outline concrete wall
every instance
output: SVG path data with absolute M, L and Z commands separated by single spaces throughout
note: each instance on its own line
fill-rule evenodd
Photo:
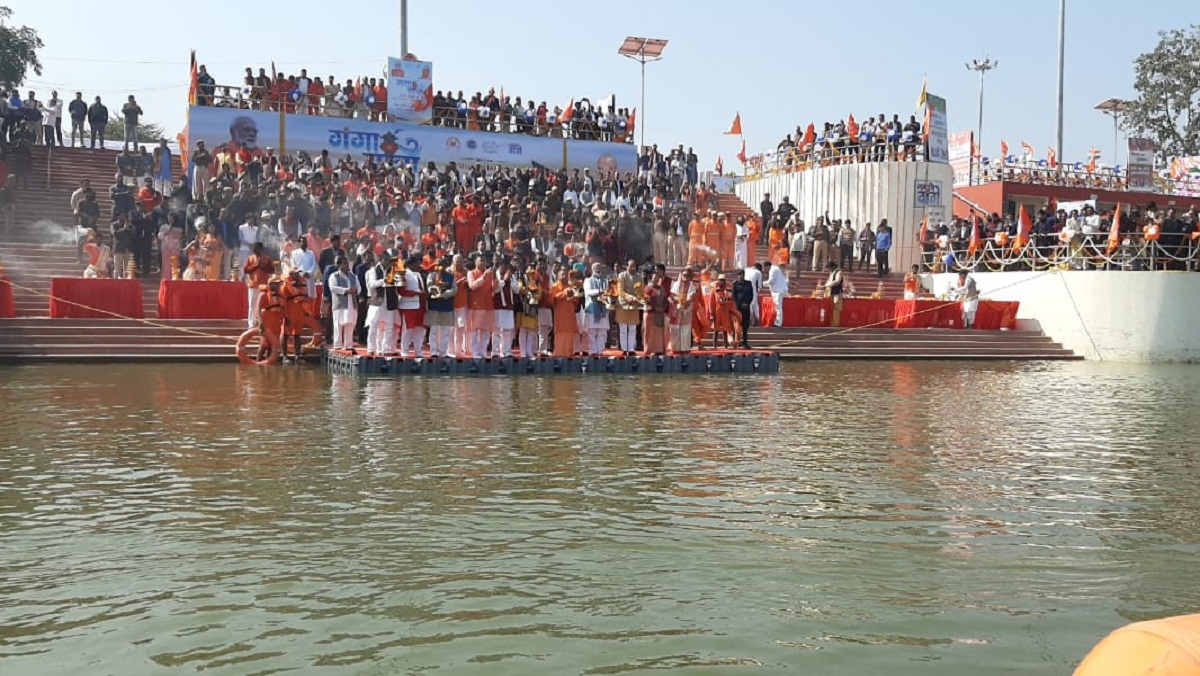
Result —
M 989 299 L 1020 301 L 1018 320 L 1037 320 L 1047 335 L 1090 360 L 1130 362 L 1200 362 L 1200 274 L 1178 272 L 1087 271 L 972 273 L 980 291 Z M 933 292 L 940 295 L 957 279 L 955 274 L 932 275 Z
M 828 213 L 831 218 L 850 219 L 856 230 L 866 221 L 876 225 L 885 217 L 893 229 L 892 270 L 902 272 L 918 259 L 916 234 L 923 216 L 927 211 L 933 224 L 949 219 L 951 211 L 953 172 L 949 165 L 920 162 L 873 162 L 857 164 L 841 165 L 747 180 L 736 187 L 737 195 L 756 211 L 766 192 L 777 206 L 785 195 L 798 208 L 800 217 L 810 226 L 818 216 Z M 940 183 L 940 201 L 925 210 L 917 206 L 917 184 L 926 182 Z

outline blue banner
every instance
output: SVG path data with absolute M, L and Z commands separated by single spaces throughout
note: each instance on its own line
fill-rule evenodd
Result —
M 635 146 L 628 144 L 567 140 L 518 134 L 504 134 L 395 122 L 375 122 L 347 118 L 281 114 L 272 112 L 200 106 L 190 108 L 187 135 L 189 146 L 202 139 L 214 154 L 223 149 L 245 147 L 255 154 L 271 147 L 282 153 L 291 154 L 302 151 L 315 155 L 326 149 L 335 160 L 348 156 L 360 161 L 370 156 L 378 162 L 387 161 L 425 164 L 432 161 L 441 166 L 452 161 L 462 165 L 474 163 L 513 166 L 530 166 L 535 163 L 551 168 L 591 168 L 598 171 L 636 172 Z

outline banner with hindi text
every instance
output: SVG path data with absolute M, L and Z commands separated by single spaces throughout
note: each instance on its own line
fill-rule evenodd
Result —
M 928 138 L 927 144 L 928 150 L 927 161 L 945 164 L 949 163 L 949 145 L 946 100 L 939 96 L 928 94 L 926 98 L 926 114 Z
M 1127 171 L 1128 175 L 1127 186 L 1130 191 L 1154 191 L 1153 169 L 1155 149 L 1154 140 L 1138 138 L 1128 138 L 1128 154 Z
M 948 145 L 948 160 L 954 172 L 953 187 L 963 187 L 971 184 L 972 160 L 972 149 L 974 141 L 974 132 L 968 131 L 962 131 L 949 134 Z
M 281 117 L 279 113 L 216 107 L 193 107 L 189 109 L 188 138 L 190 144 L 203 140 L 214 156 L 223 151 L 245 147 L 253 154 L 262 155 L 269 146 L 292 155 L 300 151 L 315 155 L 326 149 L 335 160 L 348 155 L 358 162 L 370 156 L 377 162 L 424 164 L 432 161 L 440 165 L 453 161 L 461 165 L 474 163 L 510 166 L 530 166 L 535 163 L 551 168 L 590 168 L 594 171 L 636 172 L 636 148 L 630 144 L 568 140 L 519 134 L 506 134 L 397 122 L 374 122 L 357 119 L 288 114 Z
M 389 115 L 398 120 L 421 124 L 430 122 L 432 118 L 433 91 L 432 78 L 432 62 L 389 58 L 388 65 L 387 101 Z

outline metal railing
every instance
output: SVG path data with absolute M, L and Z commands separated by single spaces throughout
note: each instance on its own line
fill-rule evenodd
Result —
M 748 157 L 744 165 L 744 178 L 749 179 L 845 164 L 893 161 L 924 162 L 927 156 L 927 144 L 919 137 L 908 138 L 894 137 L 865 143 L 845 139 L 839 142 L 819 141 L 803 146 L 785 147 Z
M 282 108 L 285 113 L 329 117 L 378 121 L 391 121 L 395 119 L 386 113 L 386 102 L 378 102 L 369 94 L 357 99 L 348 98 L 340 89 L 319 94 L 291 95 L 281 100 L 273 93 L 256 86 L 239 87 L 216 85 L 212 96 L 199 95 L 199 105 L 247 110 L 278 111 Z M 494 111 L 485 116 L 471 108 L 462 109 L 455 105 L 435 105 L 429 124 L 466 130 L 510 134 L 516 134 L 619 143 L 634 143 L 633 126 L 621 128 L 619 119 L 610 119 L 607 126 L 602 126 L 599 122 L 582 119 L 551 123 L 545 118 L 535 117 L 531 120 L 515 113 L 502 115 Z
M 1141 235 L 1123 236 L 1119 244 L 1110 250 L 1108 234 L 1064 236 L 1060 235 L 1033 235 L 1026 244 L 1019 246 L 1003 235 L 983 240 L 974 252 L 969 251 L 969 244 L 961 242 L 937 243 L 921 251 L 923 268 L 931 272 L 1031 270 L 1200 270 L 1200 233 L 1180 235 L 1163 234 L 1160 239 L 1151 239 Z
M 971 161 L 968 185 L 982 185 L 1001 181 L 1037 185 L 1122 191 L 1129 189 L 1129 170 L 1121 166 L 1096 166 L 1091 168 L 1083 163 L 1051 165 L 1046 160 L 1024 161 L 1012 157 Z M 1159 172 L 1152 176 L 1153 188 L 1147 194 L 1157 193 L 1184 196 L 1200 196 L 1200 176 L 1186 175 L 1180 178 L 1174 178 L 1167 174 Z

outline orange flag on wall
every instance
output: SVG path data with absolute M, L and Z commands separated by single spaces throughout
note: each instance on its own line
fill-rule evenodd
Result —
M 1017 233 L 1013 243 L 1014 250 L 1022 249 L 1029 243 L 1032 230 L 1032 220 L 1024 205 L 1022 203 L 1019 208 Z
M 1121 211 L 1121 204 L 1117 203 L 1114 212 L 1107 243 L 1107 254 L 1111 255 L 1119 246 L 1121 237 L 1120 233 L 1122 216 Z
M 742 135 L 742 126 L 740 118 L 740 112 L 736 114 L 736 115 L 734 120 L 731 125 L 730 129 L 724 135 Z
M 815 125 L 811 122 L 805 130 L 803 138 L 803 146 L 810 146 L 815 142 L 816 138 Z
M 747 160 L 746 151 L 746 143 L 743 137 L 741 149 L 737 155 L 737 157 L 742 164 L 745 164 Z
M 854 117 L 851 113 L 847 119 L 846 126 L 847 134 L 849 138 L 856 141 L 859 135 L 859 126 Z
M 573 96 L 569 101 L 566 108 L 560 117 L 560 122 L 565 123 L 569 121 L 573 117 L 574 105 Z
M 968 255 L 974 256 L 980 244 L 979 220 L 976 216 L 972 215 L 972 228 L 968 248 Z
M 1006 158 L 1009 153 L 1009 148 L 1007 142 L 1002 139 L 1000 143 L 1001 156 Z
M 723 175 L 723 158 L 719 155 L 716 161 L 715 166 L 715 172 L 719 175 Z
M 1056 168 L 1058 164 L 1056 150 L 1053 148 L 1048 148 L 1047 154 L 1047 158 L 1048 164 L 1051 168 Z

